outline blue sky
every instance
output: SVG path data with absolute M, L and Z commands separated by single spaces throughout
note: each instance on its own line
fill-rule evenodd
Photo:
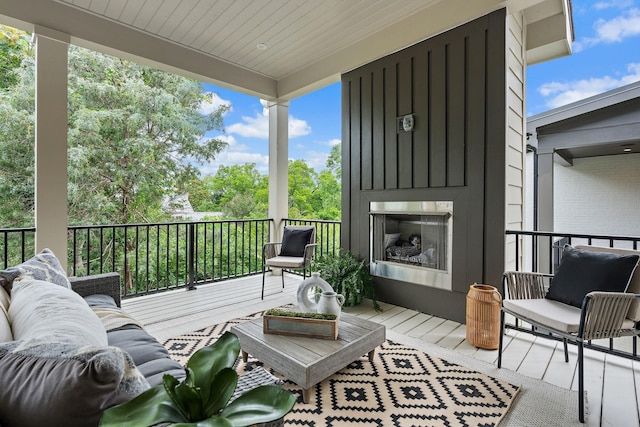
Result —
M 527 116 L 536 114 L 640 80 L 640 0 L 611 0 L 607 1 L 573 0 L 573 13 L 575 37 L 572 55 L 527 67 Z M 323 168 L 332 146 L 341 142 L 340 82 L 291 101 L 289 112 L 289 159 L 303 159 L 318 172 Z M 224 116 L 225 134 L 213 133 L 205 136 L 219 138 L 228 142 L 229 146 L 217 156 L 216 161 L 201 168 L 203 174 L 214 174 L 219 165 L 255 163 L 261 173 L 268 173 L 268 118 L 260 99 L 206 84 L 205 89 L 215 93 L 213 107 L 222 103 L 231 105 L 231 111 Z

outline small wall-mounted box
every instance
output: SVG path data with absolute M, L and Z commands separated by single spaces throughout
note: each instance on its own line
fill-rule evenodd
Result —
M 408 114 L 403 116 L 397 117 L 397 133 L 404 132 L 409 132 L 414 130 L 415 124 L 415 119 L 413 114 Z

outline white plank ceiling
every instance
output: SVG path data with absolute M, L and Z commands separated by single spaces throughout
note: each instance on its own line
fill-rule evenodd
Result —
M 340 48 L 351 45 L 431 5 L 440 0 L 188 0 L 58 0 L 61 2 L 142 31 L 272 78 L 281 79 L 305 66 L 328 56 Z M 257 48 L 258 43 L 266 45 L 268 49 L 262 50 Z
M 567 0 L 125 0 L 0 0 L 0 22 L 57 39 L 111 54 L 267 99 L 288 100 L 339 80 L 341 74 L 499 9 L 507 8 L 509 14 L 523 12 L 525 23 L 534 30 L 528 33 L 531 40 L 539 40 L 538 45 L 554 47 L 567 37 L 565 24 L 570 13 Z M 566 42 L 558 51 L 541 54 L 543 59 L 566 54 Z

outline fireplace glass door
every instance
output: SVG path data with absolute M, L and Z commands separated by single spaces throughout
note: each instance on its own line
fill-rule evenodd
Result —
M 372 274 L 384 277 L 432 286 L 450 288 L 452 224 L 452 202 L 371 202 L 371 268 Z

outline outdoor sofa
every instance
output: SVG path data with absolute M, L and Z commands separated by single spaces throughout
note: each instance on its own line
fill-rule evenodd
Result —
M 130 400 L 150 387 L 161 383 L 163 374 L 168 373 L 180 379 L 184 378 L 184 369 L 180 363 L 171 359 L 167 350 L 135 320 L 120 309 L 120 276 L 114 273 L 67 279 L 58 262 L 50 251 L 46 250 L 17 267 L 0 271 L 5 286 L 0 290 L 0 423 L 3 427 L 22 426 L 96 426 L 105 408 Z

